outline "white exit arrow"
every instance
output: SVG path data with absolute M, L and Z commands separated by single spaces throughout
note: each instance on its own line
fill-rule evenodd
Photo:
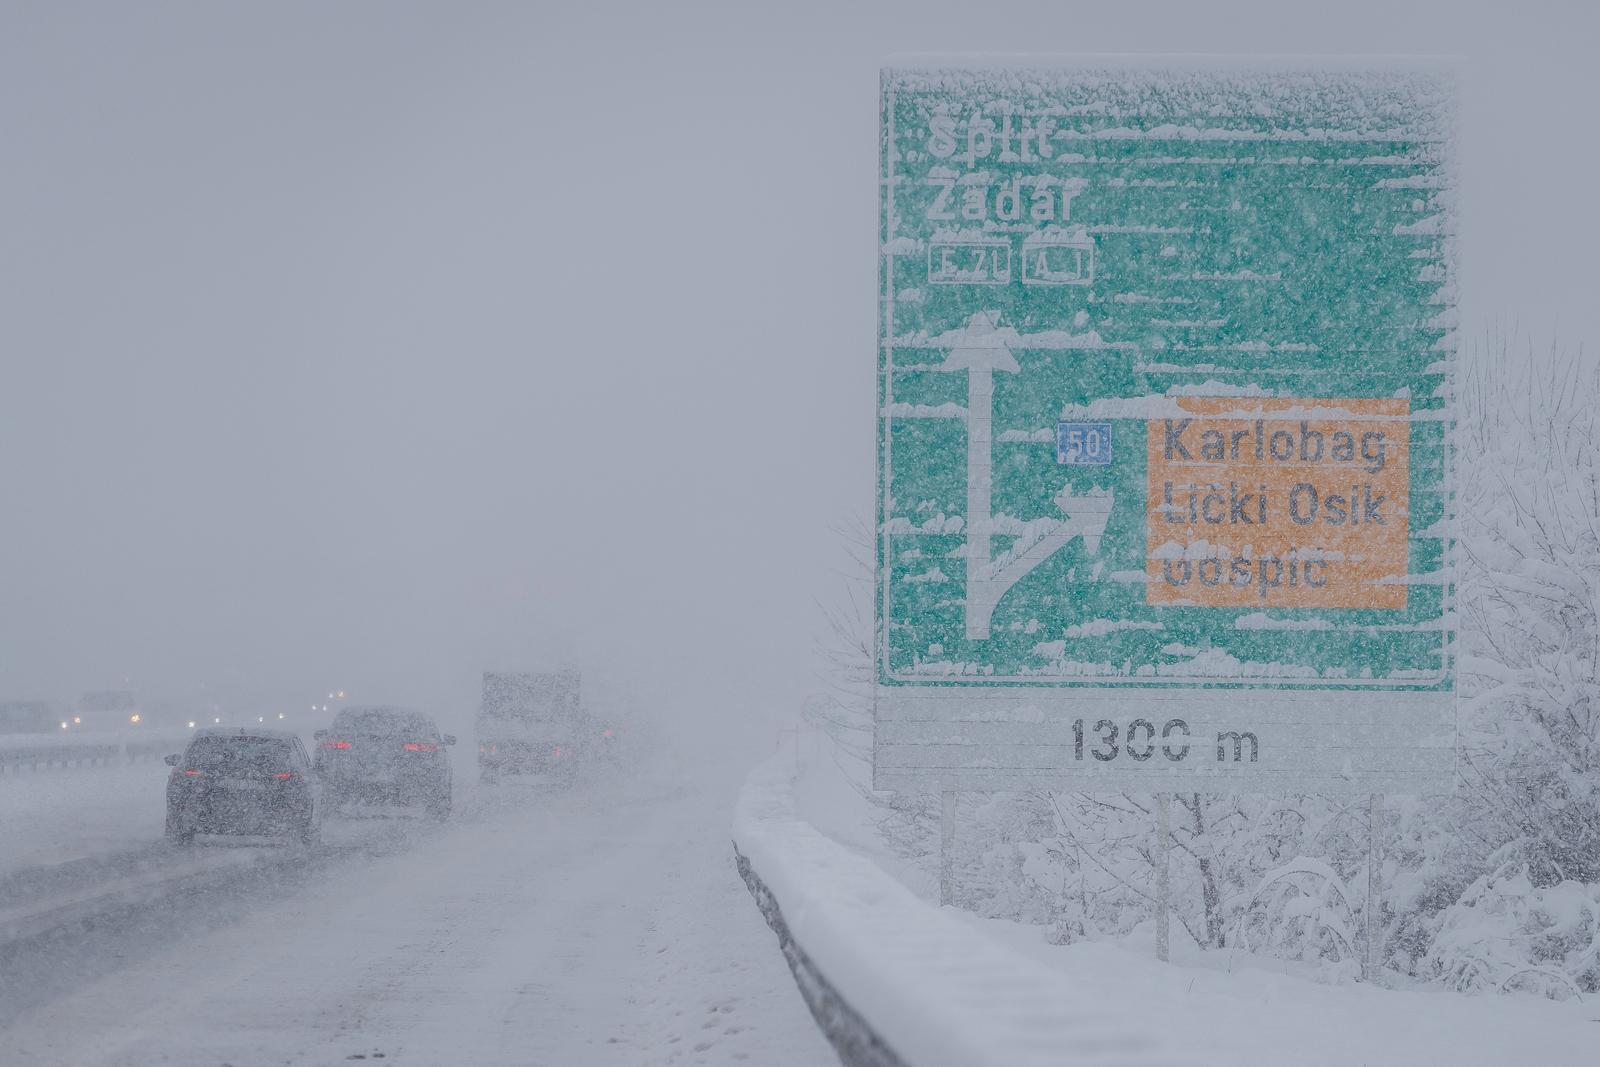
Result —
M 1002 595 L 1024 576 L 1077 536 L 1082 536 L 1090 553 L 1096 553 L 1114 501 L 1110 492 L 1074 497 L 1069 485 L 1054 497 L 1064 517 L 1036 540 L 1018 547 L 997 560 L 992 558 L 992 445 L 993 375 L 996 370 L 1014 374 L 1020 369 L 998 328 L 999 311 L 980 311 L 971 316 L 939 370 L 968 373 L 967 427 L 968 431 L 966 533 L 966 637 L 973 640 L 989 639 L 993 612 Z

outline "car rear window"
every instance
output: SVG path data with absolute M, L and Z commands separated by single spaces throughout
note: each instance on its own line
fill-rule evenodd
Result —
M 432 737 L 436 732 L 432 723 L 425 715 L 387 710 L 347 711 L 339 713 L 334 725 L 336 731 L 372 736 L 404 736 L 412 738 Z
M 260 773 L 277 773 L 289 768 L 291 757 L 291 746 L 287 740 L 273 738 L 209 736 L 196 738 L 189 747 L 185 761 L 191 767 L 217 772 Z

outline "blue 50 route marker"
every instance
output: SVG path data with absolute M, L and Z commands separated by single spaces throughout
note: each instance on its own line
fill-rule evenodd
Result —
M 1105 465 L 1112 461 L 1112 427 L 1110 422 L 1097 423 L 1063 422 L 1058 423 L 1056 437 L 1058 463 L 1073 465 Z

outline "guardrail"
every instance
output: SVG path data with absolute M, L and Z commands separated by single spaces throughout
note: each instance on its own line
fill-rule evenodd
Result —
M 20 773 L 23 769 L 36 771 L 53 767 L 122 765 L 158 757 L 182 749 L 187 742 L 187 735 L 160 735 L 117 737 L 58 737 L 47 735 L 0 735 L 0 773 Z
M 1182 1034 L 1150 1023 L 1183 1002 L 1142 989 L 1116 989 L 1058 971 L 990 937 L 954 913 L 921 898 L 868 857 L 823 834 L 797 812 L 793 771 L 778 758 L 753 770 L 736 802 L 733 832 L 736 865 L 775 934 L 813 1016 L 847 1067 L 1053 1067 L 1065 1063 L 1150 1067 L 1175 1067 L 1241 1060 L 1240 1055 L 1211 1056 L 1182 1043 Z
M 859 1012 L 851 1006 L 794 939 L 776 898 L 735 843 L 734 850 L 737 868 L 769 926 L 778 937 L 781 951 L 789 965 L 801 994 L 818 1025 L 833 1046 L 844 1067 L 907 1067 Z

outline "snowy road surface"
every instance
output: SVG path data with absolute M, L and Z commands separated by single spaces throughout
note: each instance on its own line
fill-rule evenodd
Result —
M 466 797 L 460 818 L 443 828 L 388 818 L 329 823 L 326 845 L 310 856 L 285 849 L 199 849 L 205 885 L 197 898 L 163 895 L 156 918 L 87 931 L 0 955 L 0 969 L 64 973 L 95 972 L 63 989 L 9 987 L 22 1010 L 0 1015 L 0 1059 L 21 1066 L 326 1064 L 374 1060 L 388 1064 L 825 1064 L 837 1062 L 808 1015 L 775 944 L 733 868 L 726 828 L 736 777 L 700 774 L 584 785 L 570 793 L 513 781 Z M 184 908 L 194 908 L 209 929 L 184 922 Z
M 162 790 L 170 769 L 157 760 L 125 765 L 64 768 L 0 775 L 0 878 L 14 870 L 87 858 L 127 848 L 131 844 L 160 838 L 163 826 Z

